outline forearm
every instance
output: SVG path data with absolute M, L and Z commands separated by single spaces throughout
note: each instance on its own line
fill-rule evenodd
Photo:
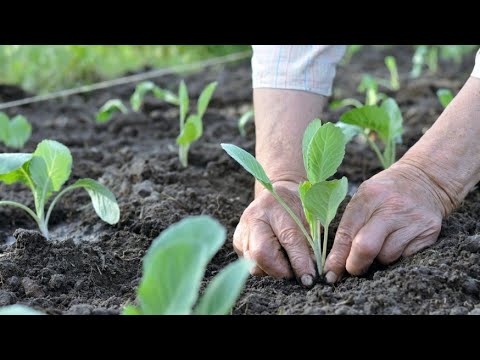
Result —
M 254 89 L 254 96 L 256 139 L 256 157 L 261 164 L 272 181 L 304 181 L 306 176 L 303 161 L 301 146 L 304 130 L 313 119 L 320 117 L 323 107 L 326 102 L 326 97 L 321 95 L 302 91 L 270 89 Z M 256 195 L 263 187 L 257 183 L 255 187 Z
M 416 169 L 420 179 L 433 184 L 433 195 L 437 197 L 442 207 L 441 211 L 444 217 L 460 204 L 467 194 L 480 180 L 480 79 L 471 77 L 434 124 L 416 144 L 405 154 L 397 164 L 399 168 L 403 166 L 411 167 Z

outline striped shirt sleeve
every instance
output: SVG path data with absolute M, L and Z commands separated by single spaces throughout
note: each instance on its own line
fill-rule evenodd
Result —
M 336 71 L 336 66 L 343 56 L 346 49 L 346 45 L 253 45 L 252 68 L 252 80 L 253 88 L 267 88 L 299 90 L 316 93 L 321 95 L 330 96 L 332 92 L 332 86 Z
M 473 71 L 471 75 L 472 76 L 478 78 L 480 78 L 480 50 L 478 50 L 476 55 L 475 64 Z

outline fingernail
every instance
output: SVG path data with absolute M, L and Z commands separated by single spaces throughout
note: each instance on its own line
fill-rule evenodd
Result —
M 337 278 L 337 276 L 334 272 L 330 271 L 328 271 L 325 277 L 327 282 L 328 283 L 332 284 L 336 282 Z
M 313 277 L 310 275 L 306 274 L 301 276 L 301 281 L 303 285 L 308 287 L 312 286 L 313 282 Z

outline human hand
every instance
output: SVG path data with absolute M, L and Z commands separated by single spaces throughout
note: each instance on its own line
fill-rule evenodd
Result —
M 233 239 L 233 245 L 237 255 L 254 260 L 257 264 L 251 271 L 251 275 L 260 276 L 269 275 L 278 278 L 290 278 L 294 276 L 305 286 L 309 287 L 313 285 L 316 274 L 313 251 L 298 226 L 277 200 L 266 189 L 258 190 L 254 201 L 245 210 L 235 231 Z M 298 182 L 292 181 L 278 181 L 273 184 L 275 190 L 279 195 L 291 208 L 295 212 L 308 228 L 304 217 L 301 203 L 298 193 Z

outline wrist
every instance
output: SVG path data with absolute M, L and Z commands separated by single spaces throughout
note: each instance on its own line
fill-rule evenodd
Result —
M 458 207 L 463 198 L 461 194 L 464 192 L 463 187 L 459 182 L 454 179 L 450 179 L 445 171 L 439 166 L 432 159 L 416 155 L 417 156 L 405 156 L 390 168 L 403 177 L 422 187 L 426 192 L 427 198 L 440 213 L 444 218 Z

